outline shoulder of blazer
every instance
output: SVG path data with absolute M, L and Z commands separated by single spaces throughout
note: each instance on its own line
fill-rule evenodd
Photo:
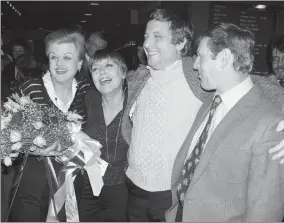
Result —
M 258 83 L 262 89 L 264 93 L 273 103 L 282 108 L 282 111 L 284 111 L 284 88 L 278 83 L 276 78 L 274 75 L 272 76 L 267 77 L 256 75 L 251 74 L 251 77 L 254 83 Z

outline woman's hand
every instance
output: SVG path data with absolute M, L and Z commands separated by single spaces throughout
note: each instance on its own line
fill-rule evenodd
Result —
M 269 150 L 269 153 L 277 153 L 272 156 L 272 160 L 280 160 L 280 164 L 284 164 L 284 138 L 279 144 Z M 279 122 L 277 126 L 276 131 L 279 132 L 284 130 L 284 120 L 283 120 Z
M 32 152 L 30 152 L 30 154 L 42 156 L 60 156 L 64 154 L 64 153 L 65 152 L 61 151 L 61 147 L 59 143 L 57 142 L 53 143 L 50 147 L 44 149 L 40 148 L 39 148 Z

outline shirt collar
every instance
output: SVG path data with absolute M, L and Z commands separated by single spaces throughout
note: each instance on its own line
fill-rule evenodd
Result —
M 72 102 L 74 99 L 76 92 L 77 88 L 77 84 L 78 84 L 75 78 L 73 79 L 72 86 L 72 99 L 68 102 L 66 107 L 62 108 L 64 107 L 60 106 L 63 103 L 57 103 L 57 99 L 59 102 L 60 100 L 57 96 L 55 92 L 55 90 L 51 79 L 51 75 L 49 71 L 47 71 L 42 78 L 43 80 L 43 82 L 49 96 L 53 102 L 58 108 L 64 112 L 67 112 Z M 66 110 L 67 108 L 67 111 Z
M 237 85 L 228 91 L 224 92 L 225 93 L 220 94 L 220 96 L 225 107 L 229 110 L 252 88 L 254 84 L 250 76 L 247 77 L 247 78 Z

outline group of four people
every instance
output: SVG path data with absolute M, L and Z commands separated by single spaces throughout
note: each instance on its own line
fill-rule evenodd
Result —
M 278 159 L 284 156 L 280 141 L 284 139 L 284 133 L 276 130 L 276 125 L 283 119 L 284 89 L 264 77 L 250 75 L 253 61 L 254 36 L 249 32 L 231 24 L 222 24 L 206 31 L 200 39 L 196 60 L 188 56 L 193 36 L 193 31 L 190 25 L 176 15 L 164 9 L 156 9 L 151 15 L 146 27 L 145 34 L 144 49 L 147 56 L 148 66 L 141 66 L 134 72 L 128 72 L 125 62 L 119 54 L 105 50 L 98 51 L 90 58 L 89 67 L 96 90 L 92 89 L 85 80 L 76 76 L 82 66 L 84 55 L 84 38 L 79 32 L 55 31 L 46 37 L 46 52 L 49 59 L 49 70 L 43 77 L 30 80 L 23 84 L 20 89 L 38 103 L 48 106 L 54 105 L 63 112 L 75 111 L 83 117 L 85 123 L 82 130 L 103 145 L 101 157 L 109 164 L 103 177 L 104 186 L 98 198 L 93 195 L 88 176 L 85 172 L 76 176 L 75 185 L 80 221 L 223 221 L 230 220 L 249 221 L 282 220 L 284 213 L 284 166 L 271 159 L 270 148 L 276 146 L 273 151 Z M 9 221 L 45 221 L 51 196 L 45 172 L 45 160 L 38 159 L 38 155 L 57 156 L 56 152 L 35 151 L 28 159 L 26 165 L 21 164 L 18 168 L 21 178 L 18 188 L 13 190 Z M 64 211 L 58 213 L 59 220 L 67 220 Z M 60 171 L 60 164 L 53 160 L 56 171 Z

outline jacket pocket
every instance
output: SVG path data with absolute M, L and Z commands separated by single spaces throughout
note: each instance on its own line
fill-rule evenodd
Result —
M 214 159 L 212 166 L 212 168 L 216 174 L 217 177 L 221 180 L 230 183 L 241 183 L 245 181 L 248 177 L 249 167 L 250 158 L 250 154 L 245 150 L 238 150 L 237 148 L 233 148 L 229 146 L 225 148 L 224 148 L 217 153 Z

